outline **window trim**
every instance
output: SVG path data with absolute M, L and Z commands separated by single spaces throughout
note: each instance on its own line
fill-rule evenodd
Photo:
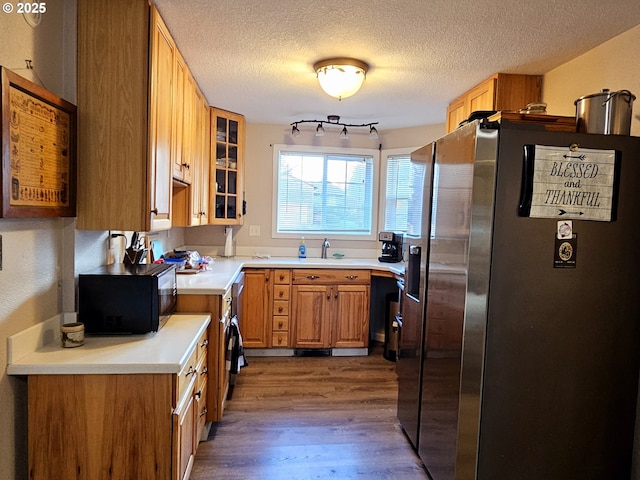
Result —
M 277 231 L 278 185 L 278 166 L 281 151 L 286 152 L 310 153 L 317 154 L 356 155 L 371 156 L 373 160 L 372 195 L 371 209 L 372 213 L 371 224 L 371 234 L 356 235 L 352 234 L 330 234 L 331 239 L 341 240 L 362 241 L 378 240 L 379 210 L 375 207 L 379 204 L 379 188 L 381 172 L 380 163 L 380 149 L 350 148 L 327 146 L 317 146 L 278 144 L 273 144 L 272 163 L 272 229 L 271 238 L 288 239 L 292 238 L 299 239 L 302 235 L 306 239 L 322 239 L 328 235 L 309 233 L 281 233 Z

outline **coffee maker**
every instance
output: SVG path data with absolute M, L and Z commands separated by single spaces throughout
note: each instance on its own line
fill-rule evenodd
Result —
M 396 263 L 403 261 L 403 238 L 402 234 L 397 234 L 393 232 L 383 231 L 379 233 L 379 239 L 382 243 L 382 255 L 377 259 L 381 262 Z

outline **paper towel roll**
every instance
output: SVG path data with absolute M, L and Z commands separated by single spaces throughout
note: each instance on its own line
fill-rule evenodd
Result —
M 232 257 L 233 255 L 233 240 L 232 235 L 233 231 L 232 227 L 225 227 L 225 239 L 224 256 L 227 257 Z

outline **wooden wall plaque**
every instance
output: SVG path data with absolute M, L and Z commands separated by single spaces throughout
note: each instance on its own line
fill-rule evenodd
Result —
M 0 120 L 2 140 L 2 155 L 0 208 L 0 216 L 7 218 L 60 217 L 72 217 L 76 215 L 77 168 L 76 153 L 76 129 L 77 119 L 76 106 L 5 68 L 0 66 L 1 83 L 0 88 L 2 110 Z

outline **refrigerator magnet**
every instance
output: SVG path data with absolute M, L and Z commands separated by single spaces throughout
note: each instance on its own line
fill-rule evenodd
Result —
M 554 268 L 576 268 L 577 252 L 577 234 L 572 234 L 571 237 L 561 239 L 556 235 L 554 247 Z
M 572 220 L 563 220 L 557 222 L 557 239 L 564 239 L 571 238 L 573 233 L 572 228 Z

